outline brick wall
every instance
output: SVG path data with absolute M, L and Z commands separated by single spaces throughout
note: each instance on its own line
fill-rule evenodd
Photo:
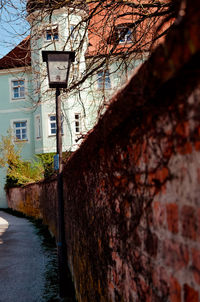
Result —
M 57 236 L 57 190 L 57 182 L 55 177 L 52 178 L 43 182 L 36 183 L 34 184 L 30 184 L 24 187 L 10 189 L 7 193 L 8 207 L 14 210 L 16 210 L 21 212 L 28 216 L 43 220 L 44 224 L 48 225 L 50 232 L 55 236 Z
M 78 301 L 87 302 L 117 302 L 122 301 L 133 302 L 165 302 L 200 302 L 200 164 L 200 53 L 199 24 L 200 14 L 198 1 L 188 1 L 187 14 L 178 21 L 173 31 L 167 38 L 165 44 L 159 46 L 148 60 L 133 77 L 124 89 L 114 97 L 108 110 L 78 150 L 71 157 L 63 171 L 66 239 L 68 251 L 68 260 L 75 284 Z M 52 217 L 51 224 L 55 217 L 53 213 L 56 209 L 55 200 L 52 196 L 51 184 L 41 184 L 43 195 L 39 194 L 40 198 L 39 207 L 42 213 L 46 213 L 45 223 Z M 16 201 L 13 196 L 10 205 Z M 28 191 L 29 187 L 20 190 Z M 12 196 L 13 189 L 8 193 Z

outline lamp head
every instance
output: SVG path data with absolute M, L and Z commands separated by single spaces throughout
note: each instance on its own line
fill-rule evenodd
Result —
M 47 68 L 49 83 L 49 87 L 52 88 L 66 88 L 68 80 L 70 67 L 71 62 L 74 62 L 75 58 L 75 53 L 70 51 L 42 51 L 42 55 L 43 61 L 47 63 Z

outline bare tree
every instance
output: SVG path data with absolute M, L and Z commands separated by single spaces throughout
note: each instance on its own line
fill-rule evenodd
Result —
M 34 46 L 35 51 L 39 53 L 43 47 L 37 42 L 45 33 L 46 27 L 37 27 L 36 24 L 41 24 L 45 20 L 49 27 L 49 34 L 53 37 L 57 35 L 57 30 L 54 24 L 54 15 L 60 10 L 64 11 L 61 22 L 68 24 L 68 33 L 63 39 L 61 44 L 62 50 L 73 50 L 76 54 L 76 61 L 72 68 L 72 75 L 70 79 L 68 87 L 65 91 L 65 94 L 74 94 L 78 102 L 84 106 L 84 100 L 82 97 L 82 92 L 86 91 L 90 98 L 95 98 L 94 110 L 99 117 L 107 105 L 110 95 L 128 79 L 130 73 L 142 62 L 150 55 L 155 46 L 163 40 L 167 32 L 173 29 L 173 24 L 179 13 L 181 0 L 131 0 L 127 1 L 117 0 L 86 1 L 72 0 L 30 0 L 26 2 L 25 0 L 18 0 L 21 4 L 21 12 L 18 8 L 15 0 L 7 1 L 1 1 L 1 10 L 11 8 L 13 13 L 13 18 L 21 17 L 29 19 L 32 45 L 24 42 L 21 46 L 30 47 L 29 52 Z M 56 39 L 49 39 L 48 46 L 51 49 L 57 49 Z M 71 16 L 77 15 L 80 16 L 73 24 Z M 36 66 L 35 73 L 36 83 L 39 73 Z M 112 88 L 109 77 L 111 74 L 113 81 Z M 84 68 L 80 69 L 80 64 L 84 64 Z M 93 89 L 98 85 L 98 90 Z M 40 82 L 44 81 L 40 76 Z M 39 63 L 35 62 L 37 67 Z

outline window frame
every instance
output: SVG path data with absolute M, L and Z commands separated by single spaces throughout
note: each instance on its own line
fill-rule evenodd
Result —
M 69 29 L 70 34 L 70 38 L 73 40 L 75 40 L 76 36 L 75 38 L 76 30 L 73 29 L 77 26 L 74 24 L 70 24 L 70 31 Z
M 112 44 L 116 42 L 117 41 L 119 45 L 128 44 L 134 43 L 136 39 L 135 37 L 136 33 L 136 28 L 133 23 L 128 22 L 126 23 L 116 24 L 112 29 L 108 38 L 108 44 Z M 123 35 L 123 39 L 122 37 Z
M 18 101 L 22 101 L 26 99 L 26 79 L 23 77 L 19 77 L 21 78 L 11 78 L 10 81 L 10 89 L 11 101 L 14 102 Z M 22 97 L 21 95 L 18 97 L 14 97 L 14 88 L 17 88 L 15 87 L 19 88 L 24 87 L 24 92 Z M 13 86 L 14 81 L 15 82 L 19 82 L 22 81 L 25 83 L 23 85 L 17 84 L 19 85 Z
M 76 135 L 80 134 L 82 130 L 80 129 L 82 128 L 81 125 L 81 113 L 74 113 L 74 128 L 75 126 L 74 130 L 75 128 L 75 133 Z M 77 131 L 77 127 L 79 130 L 80 131 Z M 75 117 L 78 116 L 78 118 Z M 78 126 L 77 124 L 78 122 Z
M 39 115 L 35 115 L 35 136 L 36 140 L 37 140 L 41 139 L 42 135 L 41 120 L 41 116 Z
M 39 73 L 35 73 L 35 75 L 33 79 L 34 81 L 34 91 L 37 95 L 38 94 L 40 93 L 41 85 L 40 81 L 40 77 Z
M 106 70 L 102 70 L 97 72 L 97 88 L 100 90 L 107 89 L 105 90 L 110 89 L 111 89 L 112 86 L 111 85 L 110 73 L 108 69 Z M 101 77 L 98 75 L 102 74 L 102 76 Z M 107 79 L 109 80 L 107 83 Z M 100 80 L 101 79 L 103 80 Z
M 50 42 L 59 41 L 59 27 L 56 23 L 56 25 L 48 26 L 46 27 L 45 32 L 45 40 L 46 42 Z M 50 38 L 51 39 L 47 39 L 47 32 L 49 32 Z M 54 36 L 57 32 L 57 38 L 54 37 Z
M 21 118 L 19 119 L 14 119 L 10 121 L 12 130 L 13 130 L 13 135 L 15 143 L 16 142 L 28 142 L 30 141 L 29 136 L 29 119 L 25 118 Z M 24 129 L 26 129 L 26 138 L 23 139 L 23 138 L 20 139 L 16 137 L 16 129 L 15 124 L 18 123 L 24 123 L 24 122 L 26 123 L 26 127 L 24 128 L 24 126 L 18 128 L 22 129 L 21 130 Z M 20 135 L 22 134 L 20 130 L 20 134 Z
M 48 117 L 48 136 L 51 136 L 49 137 L 54 136 L 52 137 L 56 136 L 57 131 L 57 127 L 56 114 L 49 114 Z M 62 113 L 61 119 L 62 117 L 61 124 L 61 134 L 64 135 L 64 117 Z M 51 130 L 52 130 L 51 125 L 52 124 L 54 123 L 55 123 L 55 133 L 52 133 Z M 55 117 L 55 121 L 52 121 L 52 123 L 51 122 L 50 118 L 52 117 Z
M 119 40 L 119 44 L 126 44 L 133 43 L 133 30 L 127 26 L 128 27 L 124 26 L 118 26 L 117 29 L 118 36 Z M 127 33 L 126 34 L 125 32 L 123 37 L 121 37 L 121 32 L 124 31 L 124 33 L 127 29 Z M 132 37 L 129 39 L 128 41 L 128 37 Z

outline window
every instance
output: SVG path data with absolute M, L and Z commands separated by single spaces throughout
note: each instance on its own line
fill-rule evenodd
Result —
M 24 121 L 17 121 L 13 122 L 14 134 L 16 140 L 22 141 L 24 140 L 28 140 L 27 135 L 27 122 L 26 120 Z
M 73 40 L 75 37 L 75 29 L 74 31 L 75 25 L 70 25 L 70 36 Z
M 58 30 L 58 26 L 53 26 L 55 27 L 49 28 L 46 30 L 46 40 L 49 41 L 54 41 L 59 39 Z
M 50 115 L 49 118 L 49 135 L 56 135 L 57 126 L 56 125 L 56 115 Z M 63 127 L 63 117 L 62 115 L 61 126 L 61 133 L 64 134 Z
M 75 116 L 75 133 L 77 134 L 81 132 L 81 114 L 80 113 L 76 113 Z
M 40 84 L 41 86 L 40 81 L 40 77 L 38 73 L 37 72 L 34 76 L 33 82 L 34 80 L 34 86 L 35 92 L 36 94 L 40 93 L 40 88 L 41 88 Z
M 36 116 L 35 119 L 35 126 L 36 136 L 37 140 L 39 138 L 41 138 L 41 123 L 40 116 Z
M 136 30 L 132 23 L 124 23 L 116 26 L 112 29 L 111 30 L 110 35 L 108 38 L 108 44 L 118 43 L 120 44 L 133 43 L 135 39 L 136 34 Z
M 118 30 L 119 43 L 131 43 L 132 41 L 132 30 L 130 28 L 126 27 L 119 27 Z
M 49 123 L 50 127 L 50 135 L 56 135 L 56 115 L 52 115 L 50 116 L 49 117 L 49 122 L 50 124 Z
M 12 98 L 14 99 L 18 99 L 25 98 L 25 81 L 23 80 L 13 80 L 12 83 Z
M 98 71 L 97 78 L 97 84 L 99 89 L 106 88 L 104 89 L 109 89 L 111 88 L 111 84 L 109 71 L 100 71 L 99 73 Z

